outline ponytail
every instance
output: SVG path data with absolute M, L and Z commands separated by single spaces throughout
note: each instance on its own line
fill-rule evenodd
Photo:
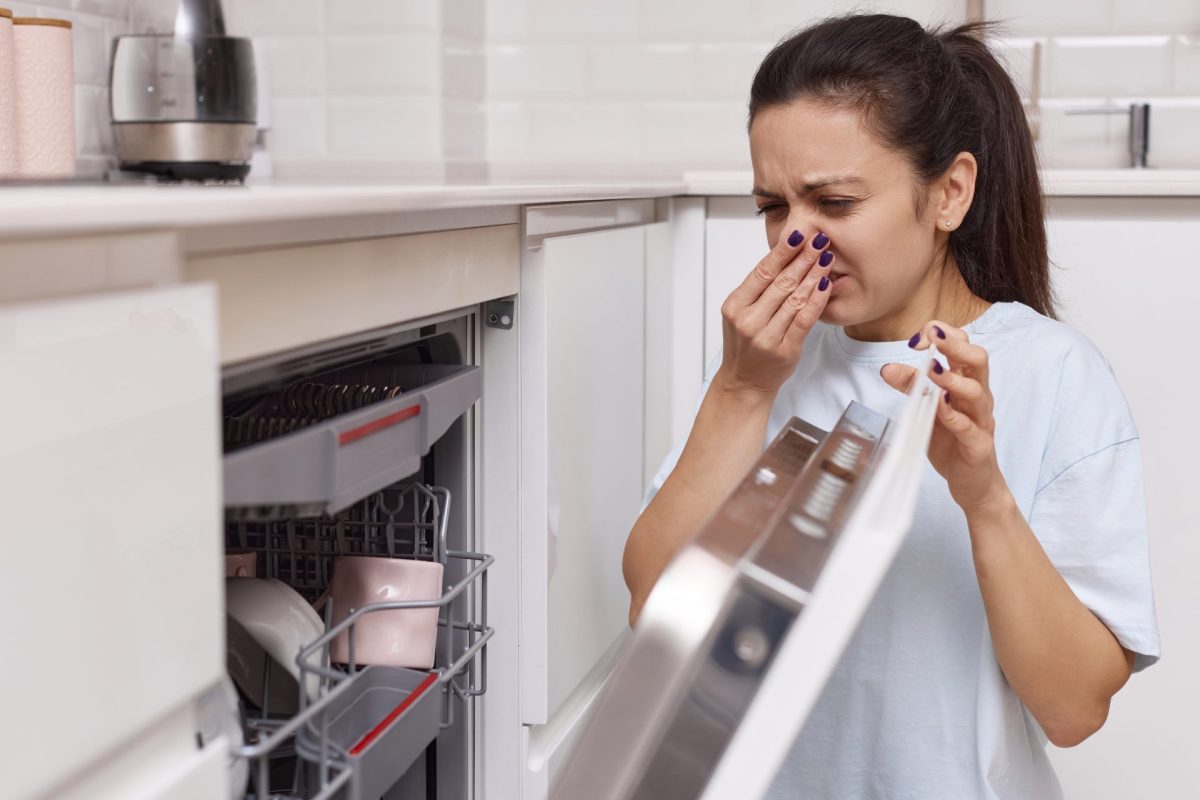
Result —
M 1017 90 L 982 38 L 992 25 L 982 21 L 930 32 L 913 20 L 890 15 L 854 14 L 825 20 L 782 41 L 766 56 L 753 81 L 749 108 L 750 122 L 760 109 L 808 97 L 859 110 L 869 128 L 908 159 L 915 175 L 925 186 L 945 173 L 959 152 L 970 152 L 979 164 L 973 201 L 959 228 L 949 236 L 949 248 L 970 291 L 990 302 L 1019 301 L 1047 316 L 1055 317 L 1055 304 L 1049 278 L 1043 199 L 1032 137 Z

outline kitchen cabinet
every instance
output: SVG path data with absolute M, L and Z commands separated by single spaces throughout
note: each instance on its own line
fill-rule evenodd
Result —
M 614 650 L 628 629 L 629 596 L 620 568 L 626 538 L 640 511 L 646 481 L 670 445 L 673 421 L 695 401 L 689 379 L 701 373 L 701 349 L 690 328 L 700 321 L 698 306 L 674 306 L 674 296 L 700 300 L 702 289 L 701 255 L 702 203 L 691 201 L 624 200 L 527 208 L 517 320 L 521 331 L 521 713 L 526 771 L 522 779 L 521 798 L 542 799 L 578 724 L 608 673 Z M 687 338 L 679 358 L 672 348 Z
M 1050 202 L 1048 232 L 1061 318 L 1087 335 L 1109 359 L 1131 409 L 1141 438 L 1152 566 L 1159 623 L 1165 641 L 1163 660 L 1142 676 L 1134 676 L 1114 700 L 1105 729 L 1078 747 L 1050 753 L 1067 796 L 1114 800 L 1132 795 L 1163 796 L 1200 796 L 1200 780 L 1188 766 L 1194 757 L 1192 720 L 1200 713 L 1200 699 L 1194 691 L 1194 665 L 1200 657 L 1200 642 L 1193 610 L 1200 607 L 1200 587 L 1194 574 L 1200 555 L 1191 496 L 1200 435 L 1191 424 L 1200 383 L 1194 368 L 1195 298 L 1200 292 L 1200 198 L 1099 198 L 1056 198 Z M 1134 757 L 1136 770 L 1103 767 L 1129 763 Z
M 517 309 L 521 346 L 521 564 L 520 710 L 525 747 L 522 798 L 545 797 L 552 771 L 574 728 L 604 677 L 612 649 L 626 631 L 629 599 L 620 568 L 625 539 L 640 510 L 647 472 L 647 380 L 656 386 L 651 425 L 657 431 L 669 418 L 669 367 L 649 376 L 646 364 L 665 365 L 660 342 L 647 338 L 650 330 L 663 337 L 670 324 L 668 311 L 648 325 L 647 291 L 658 302 L 669 283 L 671 243 L 653 200 L 634 200 L 528 208 L 525 215 L 521 286 Z
M 5 724 L 0 726 L 0 763 L 6 797 L 126 797 L 142 797 L 225 797 L 225 740 L 197 749 L 194 701 L 224 675 L 221 568 L 216 309 L 213 287 L 201 284 L 0 306 L 0 372 L 5 378 L 0 415 L 7 423 L 0 441 L 0 480 L 6 504 L 5 553 L 0 562 L 0 604 L 7 610 L 0 681 L 5 688 Z

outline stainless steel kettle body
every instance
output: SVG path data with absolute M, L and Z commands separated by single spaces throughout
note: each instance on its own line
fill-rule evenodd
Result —
M 174 34 L 157 33 L 120 36 L 114 40 L 110 77 L 111 114 L 118 158 L 124 168 L 146 171 L 183 179 L 240 179 L 248 172 L 256 135 L 257 99 L 253 46 L 249 39 L 224 35 L 224 18 L 216 0 L 185 0 L 178 11 Z

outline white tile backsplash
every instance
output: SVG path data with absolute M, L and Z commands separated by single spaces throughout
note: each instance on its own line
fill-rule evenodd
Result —
M 859 8 L 907 14 L 927 24 L 963 19 L 967 0 L 745 0 L 408 0 L 224 0 L 230 32 L 263 38 L 270 63 L 272 130 L 267 138 L 277 163 L 324 164 L 334 173 L 340 161 L 361 172 L 371 158 L 397 167 L 419 161 L 577 165 L 686 163 L 696 169 L 746 166 L 745 105 L 750 83 L 763 56 L 780 37 L 818 18 Z M 987 15 L 1007 22 L 996 49 L 1024 97 L 1030 97 L 1032 44 L 1043 42 L 1040 157 L 1047 166 L 1123 166 L 1127 159 L 1125 117 L 1067 117 L 1065 108 L 1142 99 L 1153 101 L 1151 163 L 1160 166 L 1194 166 L 1200 129 L 1200 0 L 986 0 Z M 63 16 L 74 21 L 78 147 L 82 164 L 102 166 L 113 151 L 106 88 L 112 38 L 131 29 L 170 26 L 177 0 L 0 0 L 20 14 Z
M 530 35 L 541 41 L 549 41 L 567 39 L 588 40 L 631 39 L 637 34 L 639 0 L 529 0 Z
M 639 152 L 639 105 L 633 102 L 563 102 L 531 104 L 531 134 L 523 160 L 570 163 L 576 160 L 587 162 L 631 161 L 630 156 Z M 538 154 L 537 158 L 529 158 L 529 153 Z
M 640 36 L 647 40 L 717 41 L 742 40 L 753 37 L 752 16 L 743 4 L 721 0 L 655 0 L 639 3 L 638 29 Z
M 1076 96 L 1102 96 L 1116 94 L 1150 94 L 1161 95 L 1170 93 L 1172 70 L 1171 36 L 1139 36 L 1135 37 L 1080 37 L 1051 39 L 1047 54 L 1046 70 L 1048 78 L 1046 95 L 1063 97 Z
M 684 163 L 692 161 L 711 164 L 716 168 L 734 168 L 748 161 L 749 155 L 747 135 L 744 123 L 745 108 L 741 103 L 657 102 L 643 106 L 643 148 L 641 161 Z
M 1175 95 L 1183 95 L 1200 96 L 1200 36 L 1180 36 L 1175 38 L 1174 47 L 1175 62 L 1174 67 L 1173 87 Z M 1200 131 L 1196 136 L 1200 140 Z
M 1034 71 L 1035 45 L 1040 42 L 1044 69 L 1046 54 L 1046 44 L 1044 40 L 1029 38 L 1005 38 L 991 42 L 993 51 L 1004 65 L 1022 98 L 1029 99 L 1033 97 L 1032 87 Z
M 519 99 L 580 98 L 587 92 L 587 48 L 577 44 L 543 44 L 539 45 L 504 45 L 488 47 L 486 68 L 487 96 L 499 102 Z
M 1106 99 L 1082 98 L 1056 98 L 1043 100 L 1039 105 L 1040 129 L 1039 143 L 1041 166 L 1048 168 L 1118 168 L 1128 166 L 1130 162 L 1128 143 L 1128 117 L 1121 115 L 1068 115 L 1067 110 L 1111 104 Z
M 435 33 L 377 36 L 327 36 L 326 63 L 327 91 L 331 97 L 378 96 L 383 95 L 436 95 L 440 89 L 439 57 L 441 40 Z
M 272 128 L 268 135 L 268 146 L 275 160 L 325 158 L 328 154 L 326 139 L 327 124 L 324 98 L 304 98 L 276 97 L 271 104 Z
M 592 95 L 599 98 L 653 97 L 682 99 L 692 96 L 696 88 L 696 75 L 693 46 L 685 44 L 623 44 L 619 45 L 596 45 L 591 47 L 591 76 L 590 87 Z
M 377 97 L 373 98 L 338 98 L 328 100 L 328 155 L 333 159 L 351 161 L 437 161 L 443 157 L 441 134 L 441 108 L 438 98 Z
M 270 66 L 270 90 L 274 97 L 323 97 L 326 91 L 326 39 L 320 35 L 283 37 L 267 39 L 266 56 Z
M 986 0 L 985 10 L 988 18 L 1003 23 L 1006 35 L 1019 36 L 1107 34 L 1113 31 L 1114 7 L 1115 0 L 1075 0 L 1056 2 L 1052 0 Z
M 1150 103 L 1150 132 L 1147 164 L 1151 167 L 1200 168 L 1200 98 L 1137 98 Z M 1120 103 L 1125 98 L 1117 98 Z
M 434 33 L 438 31 L 440 0 L 352 0 L 323 0 L 325 8 L 326 31 L 335 34 L 383 34 L 427 32 Z M 242 0 L 246 2 L 257 3 L 261 0 Z M 274 34 L 280 31 L 270 30 Z
M 1113 32 L 1125 35 L 1174 33 L 1179 34 L 1200 34 L 1200 2 L 1195 0 L 1116 0 L 1114 9 Z

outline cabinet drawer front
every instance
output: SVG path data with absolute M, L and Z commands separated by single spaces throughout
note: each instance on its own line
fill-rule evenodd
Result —
M 192 286 L 0 309 L 0 373 L 6 378 L 0 408 L 6 434 L 0 438 L 0 478 L 7 514 L 4 558 L 0 560 L 0 603 L 10 612 L 5 627 L 5 651 L 16 656 L 0 660 L 0 685 L 6 686 L 6 724 L 0 727 L 0 751 L 14 768 L 5 769 L 5 791 L 18 798 L 46 792 L 218 680 L 223 670 L 220 514 L 218 475 L 218 365 L 214 294 L 209 286 Z

